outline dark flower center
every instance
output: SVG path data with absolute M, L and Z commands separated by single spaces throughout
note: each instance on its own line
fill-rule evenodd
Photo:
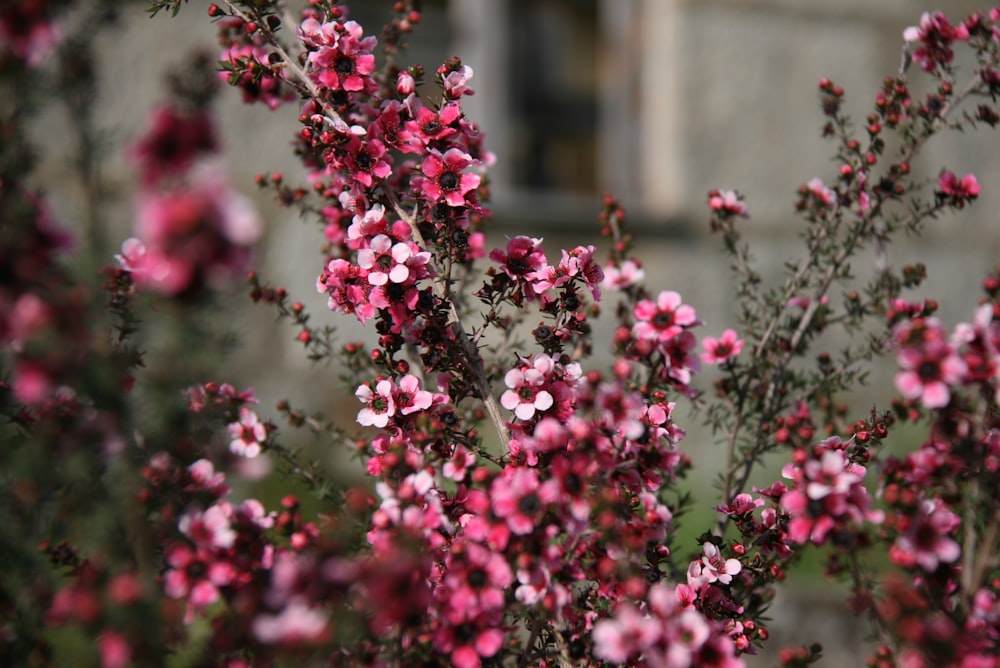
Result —
M 482 569 L 474 569 L 469 572 L 467 579 L 469 586 L 474 589 L 480 589 L 488 583 L 488 577 L 486 572 Z
M 917 371 L 919 378 L 923 381 L 931 381 L 938 380 L 940 376 L 940 371 L 939 366 L 936 362 L 930 361 L 923 361 L 918 367 Z
M 339 58 L 335 64 L 334 68 L 337 73 L 342 76 L 351 74 L 354 70 L 354 61 L 350 58 L 346 56 Z
M 440 186 L 443 190 L 450 191 L 454 190 L 458 187 L 460 180 L 457 174 L 453 172 L 445 172 L 439 180 Z
M 521 258 L 510 258 L 507 263 L 507 267 L 513 273 L 519 275 L 524 274 L 529 268 L 528 264 Z
M 359 169 L 366 171 L 370 170 L 372 166 L 373 162 L 371 156 L 366 152 L 359 152 L 355 158 L 355 162 Z
M 201 561 L 194 561 L 186 567 L 185 571 L 189 579 L 196 581 L 201 580 L 206 576 L 208 570 L 206 564 Z
M 541 502 L 537 495 L 533 493 L 523 496 L 518 503 L 518 508 L 521 513 L 529 516 L 533 515 L 539 511 L 541 507 Z
M 673 312 L 668 311 L 664 312 L 660 312 L 653 318 L 652 323 L 657 329 L 665 329 L 673 324 L 674 320 L 674 316 Z

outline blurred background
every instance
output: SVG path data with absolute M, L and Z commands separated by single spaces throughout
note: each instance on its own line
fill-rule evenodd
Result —
M 728 261 L 707 228 L 706 191 L 717 187 L 745 193 L 752 218 L 741 223 L 766 279 L 779 280 L 784 262 L 801 254 L 794 204 L 797 187 L 816 176 L 831 184 L 836 176 L 835 147 L 819 135 L 824 123 L 816 83 L 825 76 L 847 90 L 845 110 L 861 127 L 884 77 L 898 71 L 903 29 L 918 22 L 922 11 L 943 10 L 955 21 L 992 3 L 953 0 L 427 0 L 404 62 L 422 62 L 430 72 L 447 56 L 456 55 L 475 70 L 474 95 L 463 102 L 466 114 L 480 125 L 498 162 L 491 172 L 493 222 L 486 228 L 489 247 L 521 233 L 543 238 L 551 260 L 560 248 L 595 242 L 601 194 L 610 192 L 624 204 L 651 290 L 677 289 L 705 322 L 701 335 L 715 335 L 736 323 Z M 218 52 L 206 2 L 191 0 L 174 19 L 144 14 L 144 2 L 122 3 L 114 28 L 99 34 L 93 124 L 106 149 L 101 176 L 111 203 L 100 220 L 108 262 L 130 232 L 132 195 L 137 184 L 123 148 L 147 127 L 148 112 L 164 97 L 163 73 L 183 64 L 190 49 Z M 281 171 L 290 183 L 304 176 L 290 149 L 299 113 L 294 103 L 275 110 L 243 105 L 238 91 L 224 90 L 216 107 L 230 182 L 257 201 L 267 225 L 259 258 L 260 274 L 339 329 L 341 342 L 373 336 L 355 323 L 328 313 L 314 282 L 322 267 L 316 228 L 259 193 L 253 183 L 256 173 Z M 934 138 L 913 168 L 932 182 L 941 168 L 976 174 L 983 188 L 978 201 L 965 212 L 933 221 L 922 239 L 908 239 L 889 248 L 889 260 L 899 265 L 919 260 L 928 266 L 929 279 L 919 297 L 936 298 L 947 326 L 971 317 L 982 276 L 1000 259 L 1000 138 L 985 129 L 970 135 L 950 134 Z M 359 405 L 339 384 L 337 369 L 308 363 L 291 327 L 274 326 L 271 310 L 252 306 L 237 288 L 222 311 L 242 340 L 225 381 L 256 387 L 265 414 L 282 396 L 305 408 L 329 410 L 351 423 Z M 818 578 L 797 582 L 775 609 L 774 646 L 819 640 L 833 653 L 826 665 L 860 665 L 865 650 L 853 653 L 866 628 L 848 621 L 842 591 Z M 86 198 L 72 183 L 80 138 L 73 111 L 54 107 L 39 114 L 34 130 L 44 149 L 39 179 L 52 198 L 58 219 L 78 220 Z M 349 1 L 352 16 L 374 35 L 391 15 L 391 0 Z M 892 367 L 873 373 L 872 385 L 848 399 L 861 415 L 892 390 Z M 676 419 L 690 431 L 682 446 L 699 463 L 717 458 L 710 435 L 680 413 Z M 830 606 L 813 629 L 802 624 L 802 609 Z M 862 254 L 857 272 L 863 276 L 875 259 Z M 599 352 L 611 330 L 608 324 L 597 329 Z M 713 481 L 710 465 L 696 486 Z M 910 74 L 918 91 L 918 66 Z M 711 373 L 700 384 L 710 388 Z

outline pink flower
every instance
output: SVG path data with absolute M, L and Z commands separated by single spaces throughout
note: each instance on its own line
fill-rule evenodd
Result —
M 457 668 L 481 668 L 482 659 L 493 657 L 502 647 L 505 635 L 502 629 L 500 615 L 493 613 L 484 613 L 471 620 L 458 624 L 442 624 L 434 634 L 432 644 L 437 651 L 449 655 L 451 665 Z
M 907 399 L 919 399 L 926 408 L 942 408 L 948 404 L 951 396 L 950 387 L 960 383 L 967 370 L 966 364 L 950 344 L 943 342 L 931 342 L 921 347 L 902 347 L 896 356 L 901 370 L 895 376 L 896 389 Z
M 50 3 L 33 0 L 6 0 L 0 7 L 0 50 L 9 51 L 32 67 L 40 66 L 53 51 L 62 37 L 61 32 L 49 16 Z
M 548 377 L 554 366 L 552 360 L 546 355 L 539 355 L 535 360 L 532 366 L 526 369 L 516 368 L 507 372 L 504 379 L 508 389 L 501 397 L 501 404 L 504 408 L 514 411 L 516 417 L 521 420 L 530 420 L 534 418 L 536 413 L 546 411 L 554 405 L 554 399 L 551 393 L 543 388 L 548 383 Z
M 242 457 L 253 458 L 258 456 L 261 452 L 261 446 L 267 439 L 267 426 L 260 422 L 255 412 L 245 406 L 239 408 L 239 417 L 238 421 L 228 424 L 227 431 L 232 440 L 229 445 L 230 451 Z
M 152 112 L 150 120 L 151 128 L 133 147 L 131 152 L 140 169 L 144 182 L 152 185 L 167 176 L 176 176 L 187 170 L 199 155 L 216 152 L 218 145 L 215 130 L 210 116 L 204 113 L 182 113 L 171 107 L 159 107 Z
M 625 260 L 619 267 L 611 263 L 604 266 L 604 278 L 601 284 L 601 288 L 610 290 L 614 289 L 623 290 L 641 283 L 644 279 L 645 273 L 638 263 L 632 260 Z
M 356 136 L 352 136 L 345 146 L 346 155 L 345 162 L 349 169 L 351 178 L 366 188 L 371 188 L 375 181 L 387 178 L 393 172 L 389 163 L 390 158 L 384 145 L 379 139 L 370 139 L 365 141 Z
M 625 664 L 630 657 L 638 656 L 659 640 L 662 631 L 660 622 L 652 617 L 643 615 L 630 605 L 624 605 L 616 613 L 614 617 L 597 622 L 592 632 L 595 656 L 611 663 L 618 664 Z
M 788 464 L 781 470 L 784 477 L 795 481 L 795 487 L 780 496 L 780 505 L 792 517 L 787 527 L 790 539 L 799 543 L 810 541 L 817 545 L 823 544 L 830 531 L 841 524 L 858 525 L 865 521 L 879 523 L 884 518 L 882 512 L 870 510 L 871 500 L 862 482 L 866 472 L 865 468 L 848 460 L 844 450 L 844 444 L 834 436 L 811 450 L 809 458 L 801 464 Z
M 734 516 L 742 515 L 750 512 L 764 504 L 764 500 L 759 498 L 755 499 L 750 493 L 742 493 L 733 498 L 732 503 L 720 506 L 715 508 L 721 512 Z
M 664 343 L 677 336 L 687 327 L 697 324 L 697 315 L 695 309 L 689 305 L 683 304 L 679 293 L 672 291 L 661 291 L 655 303 L 647 299 L 641 300 L 634 308 L 634 314 L 636 321 L 632 328 L 633 335 L 639 339 L 651 340 Z
M 936 70 L 939 65 L 947 65 L 952 61 L 954 53 L 950 46 L 953 41 L 964 41 L 969 39 L 969 33 L 967 27 L 963 24 L 952 26 L 945 15 L 940 12 L 929 13 L 925 12 L 921 17 L 919 25 L 908 27 L 903 33 L 904 40 L 908 42 L 919 42 L 920 46 L 913 52 L 913 57 L 925 71 L 932 72 Z
M 421 107 L 417 110 L 415 120 L 405 121 L 404 128 L 398 133 L 402 151 L 417 153 L 423 152 L 425 147 L 434 146 L 439 147 L 447 140 L 458 133 L 454 125 L 461 116 L 461 109 L 457 103 L 445 104 L 438 112 L 426 107 Z
M 836 193 L 832 190 L 824 185 L 823 181 L 818 178 L 812 178 L 806 185 L 807 190 L 813 197 L 818 202 L 825 208 L 832 208 L 836 202 Z
M 241 274 L 250 258 L 250 249 L 262 232 L 260 220 L 250 201 L 231 189 L 219 175 L 206 166 L 202 173 L 193 178 L 196 184 L 167 192 L 147 191 L 140 194 L 137 209 L 136 231 L 138 239 L 126 241 L 118 258 L 124 269 L 131 272 L 136 283 L 172 295 L 188 291 L 227 275 Z
M 97 639 L 98 648 L 101 658 L 101 664 L 102 668 L 125 668 L 131 663 L 132 651 L 126 639 L 120 634 L 114 631 L 104 631 Z
M 463 65 L 446 73 L 439 71 L 439 73 L 446 96 L 450 99 L 458 99 L 464 95 L 470 95 L 474 93 L 468 85 L 469 80 L 473 77 L 473 69 L 467 65 Z
M 193 622 L 195 612 L 199 612 L 221 598 L 220 588 L 232 584 L 236 574 L 231 564 L 224 560 L 216 560 L 183 544 L 174 544 L 166 548 L 165 559 L 169 567 L 163 577 L 165 593 L 172 598 L 188 598 L 188 606 L 185 618 L 186 623 Z
M 718 547 L 712 543 L 707 542 L 703 544 L 703 555 L 700 560 L 692 561 L 688 571 L 688 584 L 700 588 L 696 583 L 710 584 L 716 582 L 723 584 L 730 584 L 733 576 L 741 572 L 742 568 L 741 562 L 735 558 L 724 559 Z
M 308 605 L 302 596 L 294 596 L 278 614 L 259 613 L 253 618 L 252 627 L 254 636 L 261 642 L 267 644 L 287 644 L 319 642 L 325 638 L 329 622 L 327 614 L 321 610 Z
M 493 511 L 497 517 L 505 520 L 511 532 L 517 535 L 525 535 L 534 531 L 548 504 L 556 501 L 560 494 L 557 483 L 551 480 L 543 484 L 539 482 L 537 470 L 532 469 L 518 468 L 506 470 L 492 482 L 490 495 Z
M 716 190 L 709 191 L 709 207 L 714 211 L 725 215 L 732 216 L 749 217 L 748 208 L 736 192 L 729 190 L 720 191 Z
M 233 529 L 231 522 L 233 511 L 231 504 L 227 501 L 221 501 L 202 511 L 192 511 L 184 514 L 178 522 L 178 528 L 198 546 L 207 550 L 224 549 L 232 547 L 236 539 L 236 533 Z
M 331 90 L 342 90 L 348 92 L 374 92 L 378 87 L 371 75 L 375 72 L 375 58 L 372 52 L 377 43 L 374 36 L 363 37 L 363 29 L 357 22 L 351 21 L 330 27 L 326 24 L 318 25 L 314 21 L 303 27 L 303 32 L 318 49 L 309 53 L 308 59 L 313 79 L 322 86 Z M 333 37 L 334 32 L 339 33 L 337 37 Z
M 391 381 L 383 378 L 376 381 L 373 387 L 370 382 L 357 387 L 355 396 L 367 406 L 358 412 L 357 421 L 364 426 L 373 426 L 379 428 L 385 428 L 388 424 L 390 419 L 395 415 L 396 409 L 393 393 L 393 385 Z
M 382 286 L 389 282 L 396 283 L 405 283 L 410 277 L 410 271 L 407 265 L 412 258 L 417 254 L 409 244 L 402 242 L 393 244 L 388 236 L 381 234 L 372 239 L 369 248 L 360 250 L 358 254 L 358 266 L 368 271 L 367 281 L 374 286 Z
M 958 543 L 951 537 L 961 524 L 961 518 L 947 509 L 940 499 L 922 501 L 917 512 L 905 518 L 908 525 L 905 530 L 896 540 L 890 551 L 890 559 L 895 563 L 909 568 L 915 564 L 928 573 L 934 573 L 940 564 L 956 562 L 962 552 Z
M 968 174 L 959 179 L 952 171 L 945 170 L 939 178 L 939 194 L 949 197 L 958 202 L 970 201 L 976 198 L 980 192 L 981 188 L 974 174 Z
M 445 477 L 459 482 L 463 481 L 476 460 L 475 454 L 471 452 L 463 445 L 457 445 L 451 457 L 442 467 L 442 473 Z
M 400 415 L 407 416 L 419 411 L 424 411 L 430 408 L 432 404 L 442 402 L 448 398 L 444 395 L 436 394 L 421 389 L 420 379 L 411 374 L 407 374 L 400 379 L 393 393 L 393 401 Z
M 472 205 L 472 199 L 480 183 L 480 177 L 473 173 L 462 171 L 474 162 L 472 157 L 456 148 L 450 148 L 443 154 L 431 148 L 421 165 L 421 170 L 425 177 L 421 182 L 421 192 L 430 202 L 436 202 L 442 199 L 451 207 L 460 207 Z
M 726 329 L 718 340 L 713 337 L 706 337 L 702 339 L 702 346 L 705 351 L 700 356 L 701 360 L 706 363 L 720 363 L 739 354 L 743 347 L 745 341 L 738 339 L 736 332 L 732 329 Z
M 484 611 L 492 612 L 502 610 L 505 602 L 505 592 L 513 582 L 514 576 L 505 556 L 472 541 L 454 545 L 449 557 L 443 585 L 436 593 L 445 605 L 445 617 L 457 624 L 466 619 L 474 618 Z
M 493 249 L 489 255 L 491 260 L 501 265 L 502 270 L 512 279 L 532 284 L 541 280 L 545 273 L 548 266 L 545 254 L 541 245 L 542 239 L 523 236 L 518 236 L 509 240 L 505 250 Z M 529 299 L 538 293 L 533 288 L 526 293 Z

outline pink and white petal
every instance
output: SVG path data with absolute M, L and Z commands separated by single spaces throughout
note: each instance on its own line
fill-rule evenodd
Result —
M 531 419 L 534 415 L 536 411 L 534 404 L 523 403 L 519 403 L 514 410 L 515 415 L 518 419 L 526 421 Z
M 535 396 L 534 405 L 535 409 L 542 411 L 551 408 L 554 403 L 554 399 L 548 391 L 542 390 Z

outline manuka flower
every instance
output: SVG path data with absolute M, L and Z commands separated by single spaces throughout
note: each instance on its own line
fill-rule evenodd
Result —
M 426 178 L 420 181 L 421 194 L 431 203 L 443 200 L 450 206 L 455 207 L 472 206 L 475 193 L 480 184 L 480 175 L 463 171 L 474 163 L 473 157 L 456 148 L 450 148 L 443 154 L 431 148 L 421 164 L 421 171 Z

